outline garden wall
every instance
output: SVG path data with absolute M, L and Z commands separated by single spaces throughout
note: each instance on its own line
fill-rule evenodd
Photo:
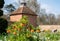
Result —
M 43 30 L 51 30 L 52 31 L 57 29 L 57 31 L 60 31 L 60 25 L 39 25 L 40 29 Z

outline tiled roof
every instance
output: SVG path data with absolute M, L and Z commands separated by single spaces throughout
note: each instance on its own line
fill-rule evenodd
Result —
M 20 7 L 16 10 L 11 13 L 11 15 L 23 14 L 27 14 L 36 15 L 35 12 L 34 12 L 29 8 L 27 6 L 24 6 Z

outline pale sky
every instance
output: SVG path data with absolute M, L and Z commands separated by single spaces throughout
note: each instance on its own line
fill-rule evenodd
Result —
M 57 15 L 58 14 L 60 13 L 60 7 L 59 3 L 60 5 L 60 0 L 38 0 L 38 3 L 40 3 L 40 7 L 43 8 L 45 8 L 47 13 L 51 13 L 51 12 Z M 16 0 L 5 0 L 5 4 L 11 4 L 9 3 L 17 2 L 18 4 L 18 1 Z
M 40 4 L 41 8 L 45 8 L 46 10 L 46 12 L 49 12 L 47 13 L 51 12 L 55 14 L 55 15 L 60 14 L 60 0 L 38 0 L 38 1 Z

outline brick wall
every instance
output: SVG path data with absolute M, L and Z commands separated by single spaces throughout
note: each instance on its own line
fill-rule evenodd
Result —
M 37 26 L 37 16 L 29 15 L 24 15 L 29 17 L 28 18 L 28 19 L 31 24 L 35 27 Z
M 10 21 L 14 22 L 15 21 L 19 21 L 22 17 L 22 15 L 12 15 L 14 16 L 10 16 Z
M 60 25 L 39 25 L 40 29 L 43 30 L 47 29 L 52 31 L 53 30 L 58 29 L 56 30 L 60 31 Z

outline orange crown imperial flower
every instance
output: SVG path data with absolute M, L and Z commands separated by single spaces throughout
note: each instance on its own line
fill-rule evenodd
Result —
M 12 33 L 15 35 L 18 33 L 14 32 Z
M 20 29 L 22 28 L 18 28 L 18 31 L 22 30 Z
M 31 32 L 34 32 L 33 28 L 32 30 L 31 28 Z
M 39 33 L 40 31 L 40 30 L 39 28 L 38 30 L 35 31 Z
M 26 25 L 22 23 L 19 25 L 24 26 Z
M 11 31 L 12 30 L 7 30 L 7 33 L 10 33 Z

